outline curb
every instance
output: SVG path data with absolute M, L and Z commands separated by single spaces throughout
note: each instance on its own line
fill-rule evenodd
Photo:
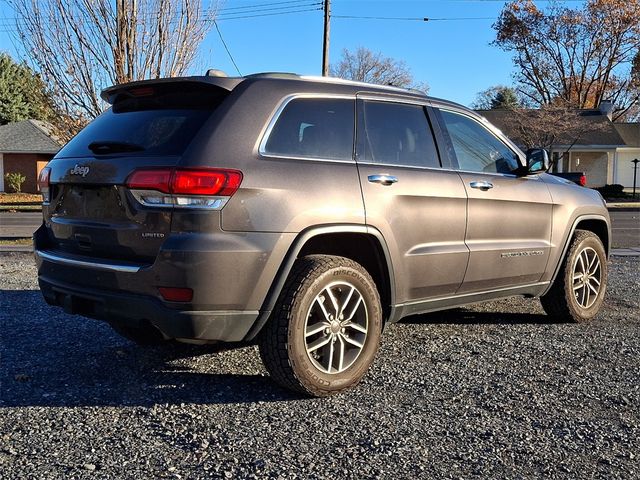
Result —
M 606 207 L 609 212 L 615 211 L 616 212 L 640 212 L 640 207 Z
M 30 245 L 0 245 L 0 253 L 12 252 L 23 253 L 33 253 L 33 247 Z
M 640 256 L 640 247 L 633 247 L 631 248 L 622 248 L 612 249 L 610 253 L 611 256 L 622 257 L 635 257 Z
M 640 202 L 607 202 L 605 207 L 609 210 L 622 211 L 640 211 Z

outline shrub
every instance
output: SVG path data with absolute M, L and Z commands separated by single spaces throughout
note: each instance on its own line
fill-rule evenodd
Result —
M 624 186 L 619 184 L 611 184 L 596 188 L 600 193 L 603 197 L 620 198 L 625 197 L 624 190 Z
M 26 181 L 26 177 L 22 174 L 18 172 L 9 172 L 5 174 L 5 178 L 9 187 L 16 193 L 20 193 L 22 185 Z

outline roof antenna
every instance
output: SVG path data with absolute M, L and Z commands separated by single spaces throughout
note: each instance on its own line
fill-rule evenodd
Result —
M 208 69 L 205 75 L 211 77 L 228 77 L 228 76 L 224 71 L 217 69 Z

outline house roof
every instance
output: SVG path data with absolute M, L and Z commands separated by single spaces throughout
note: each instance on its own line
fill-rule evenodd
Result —
M 614 125 L 619 134 L 623 139 L 626 145 L 630 147 L 640 147 L 640 123 L 636 122 L 637 123 L 615 123 Z
M 575 128 L 571 131 L 560 135 L 556 140 L 555 145 L 572 145 L 577 136 L 575 147 L 585 146 L 616 147 L 625 146 L 625 142 L 614 125 L 609 118 L 598 110 L 576 110 L 577 116 Z M 477 112 L 501 130 L 518 145 L 524 144 L 518 133 L 517 123 L 517 115 L 521 115 L 523 111 L 517 112 L 506 109 L 497 109 L 495 110 L 481 110 Z M 536 116 L 538 111 L 533 109 L 523 112 L 527 115 Z
M 25 120 L 0 126 L 0 153 L 27 153 L 54 154 L 60 149 L 60 145 L 55 139 L 51 132 L 52 128 L 50 124 L 35 120 Z

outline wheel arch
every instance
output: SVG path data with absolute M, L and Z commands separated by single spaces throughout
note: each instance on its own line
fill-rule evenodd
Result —
M 599 215 L 582 215 L 575 219 L 567 236 L 564 241 L 562 252 L 557 262 L 549 285 L 545 290 L 542 295 L 546 294 L 551 288 L 555 281 L 560 270 L 576 230 L 586 230 L 591 232 L 598 236 L 603 244 L 608 259 L 610 253 L 611 237 L 610 225 L 605 216 Z
M 377 287 L 380 294 L 384 318 L 393 320 L 395 311 L 395 285 L 394 272 L 388 247 L 381 233 L 377 229 L 363 225 L 339 224 L 341 225 L 326 225 L 309 228 L 300 233 L 293 242 L 283 261 L 271 286 L 260 310 L 260 315 L 246 337 L 245 341 L 253 340 L 266 324 L 295 262 L 298 258 L 312 254 L 323 254 L 347 257 L 361 264 L 371 275 Z

